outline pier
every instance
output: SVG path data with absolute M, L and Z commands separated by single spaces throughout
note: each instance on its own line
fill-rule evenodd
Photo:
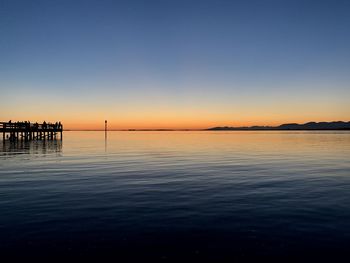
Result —
M 8 140 L 14 141 L 23 140 L 27 141 L 32 140 L 56 140 L 58 137 L 62 140 L 63 125 L 59 122 L 53 123 L 48 123 L 44 122 L 40 124 L 38 123 L 32 123 L 28 121 L 22 122 L 14 122 L 8 121 L 10 122 L 0 122 L 0 131 L 3 135 L 3 140 L 10 139 Z

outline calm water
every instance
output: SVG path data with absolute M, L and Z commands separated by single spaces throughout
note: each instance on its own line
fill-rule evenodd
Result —
M 106 142 L 103 132 L 65 132 L 62 142 L 0 143 L 0 251 L 2 256 L 54 258 L 66 257 L 79 259 L 111 256 L 128 262 L 139 259 L 168 260 L 180 260 L 184 259 L 222 261 L 255 257 L 301 259 L 349 256 L 350 246 L 350 132 L 110 132 Z

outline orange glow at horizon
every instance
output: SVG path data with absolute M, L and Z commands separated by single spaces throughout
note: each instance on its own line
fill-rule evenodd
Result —
M 108 130 L 115 130 L 140 129 L 204 129 L 212 127 L 221 126 L 243 127 L 244 126 L 277 126 L 286 123 L 305 123 L 311 121 L 321 122 L 322 121 L 350 121 L 345 115 L 341 118 L 332 118 L 331 116 L 319 117 L 314 116 L 299 118 L 291 116 L 287 117 L 274 118 L 274 116 L 264 116 L 247 119 L 236 116 L 230 118 L 223 116 L 217 116 L 206 119 L 204 116 L 196 118 L 195 116 L 180 116 L 177 118 L 174 116 L 149 116 L 143 115 L 138 118 L 118 118 L 110 116 L 106 117 L 103 116 L 99 117 L 95 116 L 90 118 L 83 117 L 79 118 L 64 116 L 53 115 L 40 118 L 35 117 L 29 118 L 29 116 L 10 118 L 13 121 L 20 121 L 29 120 L 32 122 L 38 122 L 40 123 L 44 121 L 51 122 L 61 121 L 64 126 L 64 129 L 75 130 L 104 130 L 104 124 L 105 118 L 108 122 Z M 10 119 L 3 119 L 0 121 L 7 121 Z
M 111 99 L 104 101 L 99 98 L 80 99 L 76 100 L 72 98 L 67 99 L 61 103 L 55 104 L 45 101 L 39 105 L 26 105 L 27 100 L 32 98 L 19 98 L 13 103 L 4 102 L 3 109 L 0 113 L 0 121 L 23 121 L 28 120 L 32 122 L 51 122 L 62 121 L 64 129 L 77 130 L 104 130 L 104 120 L 108 120 L 108 130 L 133 129 L 204 129 L 219 126 L 230 126 L 234 127 L 249 126 L 276 126 L 286 123 L 305 123 L 311 121 L 319 122 L 324 121 L 350 121 L 350 109 L 347 105 L 347 96 L 332 96 L 321 96 L 313 101 L 307 99 L 299 98 L 269 99 L 268 103 L 261 95 L 240 101 L 239 97 L 224 101 L 223 99 L 213 98 L 209 101 L 204 99 L 196 100 L 196 96 L 187 101 L 172 100 L 168 97 L 138 100 L 127 99 L 118 103 Z

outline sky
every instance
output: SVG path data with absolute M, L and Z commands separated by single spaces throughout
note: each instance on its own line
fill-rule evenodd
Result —
M 283 123 L 317 121 L 350 120 L 350 1 L 334 0 L 325 1 L 321 0 L 254 0 L 230 1 L 212 0 L 190 1 L 178 0 L 76 1 L 51 0 L 37 1 L 0 0 L 0 121 L 61 121 L 66 129 L 103 129 L 106 118 L 111 129 L 124 129 L 181 128 L 198 129 L 217 126 L 276 125 Z

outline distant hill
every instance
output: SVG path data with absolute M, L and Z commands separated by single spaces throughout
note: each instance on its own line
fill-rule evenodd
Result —
M 287 124 L 283 124 L 279 126 L 261 126 L 239 127 L 230 127 L 226 126 L 222 127 L 215 127 L 207 129 L 208 130 L 214 130 L 219 131 L 224 130 L 222 131 L 229 130 L 350 130 L 350 121 L 348 122 L 339 121 L 336 121 L 332 122 L 310 122 L 303 124 L 291 123 Z

